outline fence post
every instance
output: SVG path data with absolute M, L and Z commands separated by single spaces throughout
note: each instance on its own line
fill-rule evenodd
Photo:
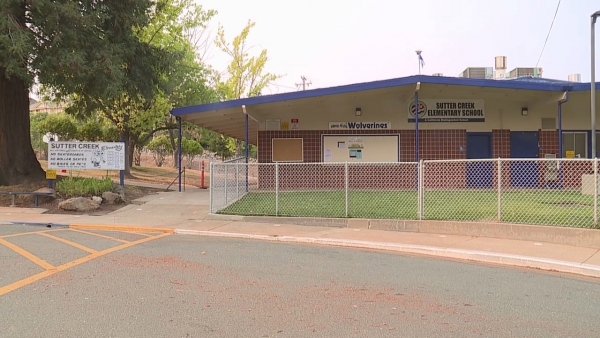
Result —
M 225 203 L 225 207 L 229 206 L 228 205 L 228 167 L 227 163 L 223 163 L 223 164 L 225 171 L 224 177 L 225 179 L 224 185 Z
M 497 218 L 498 222 L 502 222 L 502 162 L 501 158 L 498 158 L 497 165 Z
M 598 158 L 595 157 L 594 160 L 593 168 L 594 172 L 594 209 L 593 207 L 594 213 L 593 217 L 594 223 L 594 227 L 598 227 Z
M 239 179 L 239 163 L 236 163 L 236 176 L 235 180 L 236 184 L 236 200 L 239 199 L 239 188 L 240 184 Z
M 279 165 L 277 161 L 275 164 L 275 216 L 278 216 L 279 210 Z
M 209 209 L 210 213 L 213 213 L 213 167 L 214 164 L 211 160 L 209 168 Z
M 417 196 L 418 200 L 418 219 L 421 220 L 424 218 L 424 162 L 421 158 L 418 163 L 418 192 Z
M 348 217 L 349 211 L 349 167 L 348 162 L 345 162 L 345 217 Z

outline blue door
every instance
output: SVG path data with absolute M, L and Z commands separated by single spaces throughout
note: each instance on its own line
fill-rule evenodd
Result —
M 485 188 L 492 187 L 493 183 L 493 163 L 489 161 L 482 162 L 472 161 L 467 162 L 466 172 L 467 186 L 471 188 Z M 492 156 L 491 133 L 467 133 L 466 155 L 467 159 L 491 159 Z
M 538 132 L 510 132 L 510 157 L 513 158 L 524 159 L 528 158 L 535 159 L 539 158 L 538 137 Z M 510 179 L 512 187 L 534 187 L 538 185 L 539 179 L 539 161 L 511 161 L 510 166 Z

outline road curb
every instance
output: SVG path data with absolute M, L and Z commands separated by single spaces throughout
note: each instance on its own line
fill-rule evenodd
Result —
M 168 233 L 172 234 L 175 233 L 175 229 L 167 228 L 148 227 L 132 226 L 109 225 L 95 224 L 69 224 L 68 227 L 73 229 L 88 230 L 112 230 L 130 232 L 153 232 Z
M 199 235 L 210 237 L 218 237 L 263 240 L 277 242 L 316 244 L 332 246 L 381 250 L 416 254 L 480 262 L 537 269 L 548 271 L 567 273 L 600 278 L 600 266 L 549 259 L 538 258 L 526 256 L 479 251 L 455 249 L 427 246 L 401 244 L 339 239 L 283 236 L 256 235 L 252 234 L 176 229 L 175 234 Z
M 36 222 L 16 221 L 0 221 L 0 224 L 11 225 L 25 225 L 34 226 L 55 227 L 69 227 L 69 224 L 62 223 L 44 222 Z
M 585 247 L 600 247 L 600 229 L 540 225 L 516 224 L 490 221 L 474 222 L 431 220 L 374 219 L 364 218 L 332 218 L 310 217 L 253 216 L 230 215 L 209 213 L 206 219 L 213 220 L 221 220 L 247 222 L 286 224 L 327 227 L 350 228 L 404 232 L 483 237 L 540 242 Z

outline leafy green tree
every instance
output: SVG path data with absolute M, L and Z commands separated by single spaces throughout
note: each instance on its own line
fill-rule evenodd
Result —
M 67 0 L 1 0 L 0 6 L 0 98 L 0 185 L 22 183 L 44 179 L 44 173 L 34 154 L 30 139 L 29 90 L 35 79 L 52 90 L 53 96 L 59 100 L 68 98 L 90 112 L 102 106 L 101 102 L 112 101 L 126 93 L 131 97 L 151 98 L 162 76 L 170 67 L 173 52 L 141 40 L 139 34 L 149 23 L 156 9 L 151 0 L 104 1 L 88 0 L 75 1 Z
M 163 135 L 156 137 L 149 142 L 146 148 L 152 152 L 155 163 L 158 167 L 162 167 L 164 163 L 167 156 L 172 153 L 172 148 L 168 138 Z
M 211 140 L 210 149 L 218 156 L 223 160 L 230 158 L 236 154 L 232 150 L 230 146 L 230 141 L 229 143 L 230 138 L 226 138 L 226 137 L 222 135 L 218 135 L 217 137 Z
M 169 113 L 172 108 L 193 100 L 197 103 L 209 96 L 210 89 L 205 85 L 204 77 L 208 74 L 203 65 L 199 64 L 186 32 L 198 28 L 206 27 L 206 23 L 217 12 L 204 10 L 192 0 L 156 0 L 152 8 L 152 13 L 147 24 L 136 31 L 134 35 L 142 43 L 167 52 L 161 59 L 162 63 L 153 69 L 158 78 L 148 89 L 149 96 L 134 87 L 124 90 L 118 95 L 107 97 L 101 96 L 91 99 L 85 96 L 76 96 L 73 107 L 88 114 L 96 112 L 105 117 L 115 125 L 119 131 L 119 138 L 125 142 L 128 150 L 125 174 L 130 175 L 130 168 L 136 156 L 134 151 L 141 149 L 157 132 L 174 130 L 178 127 Z M 135 81 L 144 81 L 143 74 L 136 74 Z M 173 147 L 174 134 L 170 132 L 170 139 Z
M 257 56 L 250 56 L 250 48 L 247 44 L 247 39 L 249 34 L 255 23 L 249 20 L 238 36 L 234 37 L 231 43 L 227 41 L 223 26 L 219 27 L 215 43 L 220 50 L 229 56 L 231 60 L 227 68 L 225 81 L 217 74 L 215 80 L 217 84 L 217 90 L 224 100 L 228 100 L 239 99 L 245 97 L 251 97 L 259 95 L 266 87 L 281 76 L 266 71 L 266 65 L 268 60 L 267 49 L 262 49 Z M 235 146 L 234 151 L 237 156 L 241 156 L 244 142 L 240 140 L 235 140 Z
M 104 141 L 104 127 L 102 123 L 97 120 L 93 119 L 89 119 L 89 120 L 85 122 L 79 126 L 77 132 L 79 140 L 92 141 Z
M 204 150 L 198 141 L 190 139 L 184 137 L 182 140 L 182 156 L 184 156 L 186 160 L 186 167 L 191 170 L 194 159 L 203 154 Z
M 219 49 L 230 57 L 231 59 L 227 69 L 227 79 L 221 80 L 219 77 L 217 81 L 219 92 L 228 100 L 257 96 L 271 83 L 282 76 L 267 72 L 265 71 L 268 58 L 266 49 L 261 50 L 258 56 L 250 56 L 250 47 L 247 46 L 247 39 L 251 29 L 255 26 L 255 23 L 249 20 L 238 36 L 234 37 L 231 43 L 226 40 L 224 27 L 220 26 L 219 27 L 215 43 Z
M 42 159 L 47 159 L 47 152 L 48 148 L 47 144 L 43 140 L 44 132 L 40 130 L 40 126 L 48 117 L 48 113 L 35 113 L 30 115 L 30 125 L 31 143 L 34 151 L 40 155 Z
M 59 140 L 73 140 L 78 138 L 78 130 L 77 123 L 74 118 L 64 113 L 57 113 L 55 114 L 49 114 L 47 118 L 42 122 L 41 122 L 37 128 L 37 131 L 42 133 L 44 135 L 48 133 L 53 134 L 58 136 Z

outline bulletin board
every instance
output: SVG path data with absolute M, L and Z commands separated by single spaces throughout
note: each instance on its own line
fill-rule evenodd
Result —
M 272 141 L 272 162 L 303 162 L 303 138 L 273 138 Z
M 322 142 L 323 162 L 399 162 L 399 135 L 323 135 Z

